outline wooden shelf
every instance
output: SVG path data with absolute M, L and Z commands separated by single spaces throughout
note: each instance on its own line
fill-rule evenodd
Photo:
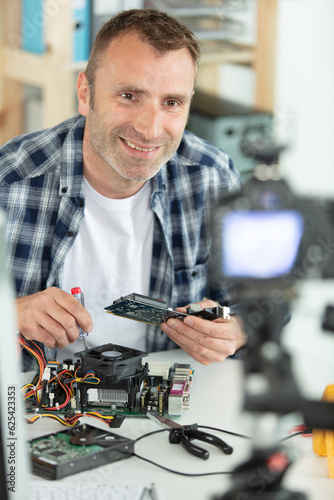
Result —
M 203 47 L 201 55 L 201 67 L 211 65 L 223 64 L 225 63 L 253 65 L 255 58 L 255 48 L 250 46 L 234 44 L 222 44 L 219 46 L 210 48 Z
M 255 58 L 255 48 L 250 46 L 234 44 L 222 44 L 219 46 L 208 49 L 204 46 L 201 52 L 201 61 L 200 63 L 201 67 L 226 63 L 243 64 L 251 66 L 253 65 Z M 72 62 L 66 63 L 65 68 L 74 71 L 84 71 L 87 63 L 87 61 L 80 62 Z
M 208 52 L 204 50 L 198 83 L 201 90 L 207 91 L 213 93 L 217 90 L 218 74 L 218 65 L 226 63 L 247 65 L 253 69 L 255 73 L 255 80 L 256 84 L 254 102 L 254 107 L 267 111 L 274 111 L 275 75 L 276 53 L 277 7 L 278 0 L 257 0 L 257 42 L 255 46 L 231 45 L 227 45 L 218 51 Z
M 43 127 L 50 127 L 76 113 L 75 84 L 76 73 L 85 69 L 85 62 L 73 63 L 71 53 L 73 24 L 71 12 L 71 2 L 56 3 L 58 8 L 46 15 L 46 54 L 40 55 L 27 52 L 20 49 L 21 0 L 0 1 L 0 144 L 14 136 L 22 133 L 22 84 L 28 84 L 42 88 L 42 117 Z M 277 0 L 257 0 L 258 8 L 257 22 L 258 26 L 257 43 L 255 47 L 224 43 L 214 48 L 204 45 L 197 85 L 200 89 L 217 93 L 218 71 L 219 65 L 226 63 L 246 65 L 254 69 L 256 76 L 256 93 L 254 106 L 271 111 L 274 106 L 274 77 L 276 34 L 276 22 Z

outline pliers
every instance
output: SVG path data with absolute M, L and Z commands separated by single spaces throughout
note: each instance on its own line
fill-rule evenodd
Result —
M 147 411 L 147 416 L 151 419 L 165 428 L 170 429 L 169 436 L 169 442 L 173 444 L 181 444 L 188 452 L 196 456 L 205 460 L 209 458 L 209 451 L 196 445 L 190 441 L 194 439 L 206 442 L 215 446 L 221 450 L 226 454 L 230 454 L 233 452 L 233 448 L 224 441 L 214 435 L 198 430 L 198 425 L 194 424 L 185 426 L 179 424 L 168 418 L 151 411 Z

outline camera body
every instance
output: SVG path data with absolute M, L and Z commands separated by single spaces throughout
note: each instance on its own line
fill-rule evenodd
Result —
M 329 200 L 295 195 L 285 180 L 280 177 L 276 166 L 260 165 L 254 175 L 246 184 L 241 192 L 235 195 L 221 200 L 212 216 L 212 246 L 210 268 L 211 275 L 223 286 L 227 282 L 233 286 L 237 295 L 237 300 L 249 300 L 267 296 L 274 290 L 279 290 L 285 293 L 299 280 L 309 278 L 334 278 L 334 200 Z

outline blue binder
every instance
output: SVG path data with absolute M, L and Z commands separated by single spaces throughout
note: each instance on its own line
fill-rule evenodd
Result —
M 46 50 L 44 21 L 43 10 L 43 0 L 23 0 L 22 3 L 21 36 L 21 40 L 22 49 L 39 54 L 43 54 Z
M 84 61 L 88 59 L 90 52 L 90 39 L 91 7 L 91 0 L 74 0 L 72 8 L 73 10 L 72 14 L 74 25 L 73 36 L 72 41 L 73 47 L 72 58 L 74 62 L 80 61 Z
M 21 24 L 22 42 L 22 49 L 39 54 L 44 54 L 46 50 L 45 35 L 45 25 L 48 13 L 43 11 L 43 0 L 22 0 L 22 20 Z M 72 46 L 72 60 L 76 62 L 87 60 L 89 56 L 91 45 L 90 35 L 91 31 L 91 0 L 72 0 L 72 17 L 73 23 Z M 63 36 L 60 32 L 58 36 Z

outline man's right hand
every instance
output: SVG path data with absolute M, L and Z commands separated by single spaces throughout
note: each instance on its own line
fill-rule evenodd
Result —
M 40 342 L 51 348 L 63 348 L 69 343 L 73 343 L 79 337 L 79 324 L 82 330 L 88 333 L 93 329 L 92 318 L 81 303 L 74 297 L 70 294 L 56 287 L 51 287 L 43 291 L 27 296 L 16 299 L 18 329 L 23 336 L 29 340 L 35 340 Z

